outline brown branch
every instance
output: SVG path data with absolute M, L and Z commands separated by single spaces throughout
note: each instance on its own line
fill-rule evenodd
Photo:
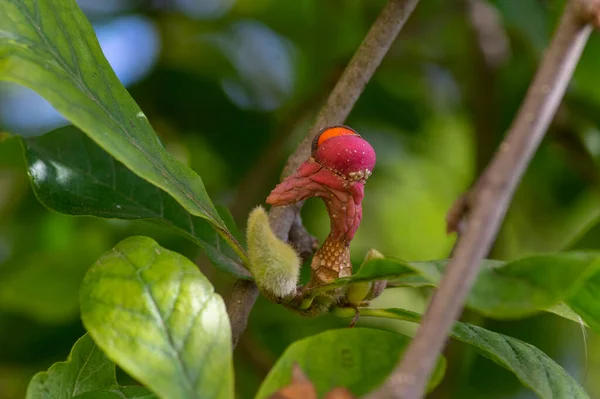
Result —
M 411 343 L 400 364 L 381 388 L 369 396 L 376 398 L 393 398 L 412 399 L 421 398 L 435 362 L 447 339 L 449 331 L 464 305 L 466 297 L 478 272 L 480 263 L 491 247 L 516 187 L 551 122 L 561 100 L 592 29 L 593 13 L 582 3 L 587 0 L 571 0 L 566 7 L 552 41 L 514 122 L 494 158 L 477 183 L 465 202 L 467 206 L 461 216 L 468 216 L 466 227 L 457 243 L 454 253 L 439 287 L 433 298 L 415 338 Z
M 499 12 L 490 4 L 481 0 L 466 0 L 465 5 L 465 22 L 468 27 L 468 35 L 467 40 L 470 44 L 470 67 L 464 71 L 467 82 L 467 100 L 469 104 L 476 134 L 476 168 L 478 174 L 486 167 L 493 155 L 498 141 L 496 128 L 499 117 L 499 109 L 496 105 L 496 97 L 498 68 L 505 63 L 510 54 L 508 39 L 500 20 Z
M 371 78 L 408 18 L 416 6 L 419 0 L 389 0 L 377 18 L 340 78 L 318 115 L 307 136 L 289 158 L 282 174 L 283 178 L 293 173 L 301 163 L 309 158 L 312 139 L 323 127 L 343 123 L 355 104 L 367 83 Z M 234 348 L 245 328 L 247 323 L 247 319 L 257 297 L 258 289 L 254 283 L 246 281 L 238 281 L 234 287 L 231 297 L 227 303 L 227 307 L 231 322 L 233 343 Z M 269 213 L 270 222 L 274 232 L 281 239 L 285 241 L 289 240 L 293 224 L 298 220 L 298 216 L 303 204 L 299 203 L 291 206 L 272 208 Z M 298 234 L 302 229 L 296 228 Z
M 227 312 L 230 320 L 232 336 L 233 348 L 235 348 L 242 334 L 246 328 L 249 314 L 258 296 L 259 291 L 255 283 L 247 280 L 238 280 L 233 287 L 232 292 L 226 303 Z

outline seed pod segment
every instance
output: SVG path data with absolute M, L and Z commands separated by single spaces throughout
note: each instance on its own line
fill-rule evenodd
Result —
M 266 202 L 275 206 L 289 205 L 313 197 L 319 197 L 324 200 L 330 219 L 331 231 L 321 248 L 315 253 L 311 265 L 313 274 L 310 285 L 318 285 L 325 284 L 339 277 L 345 277 L 352 274 L 349 246 L 362 219 L 362 202 L 364 195 L 364 185 L 372 172 L 376 161 L 376 155 L 370 144 L 351 128 L 344 126 L 334 126 L 322 130 L 313 140 L 311 157 L 300 166 L 295 173 L 282 181 L 269 195 Z

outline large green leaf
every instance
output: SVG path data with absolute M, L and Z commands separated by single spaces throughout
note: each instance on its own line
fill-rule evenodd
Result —
M 0 79 L 12 81 L 35 90 L 46 99 L 62 114 L 88 135 L 104 149 L 136 174 L 169 193 L 192 214 L 206 219 L 214 225 L 223 237 L 232 243 L 243 257 L 243 253 L 216 210 L 207 194 L 202 180 L 196 173 L 179 162 L 166 150 L 154 132 L 147 118 L 120 82 L 104 56 L 92 27 L 74 0 L 5 0 L 0 2 Z
M 534 391 L 541 399 L 584 399 L 589 397 L 579 383 L 547 355 L 532 345 L 517 339 L 490 331 L 480 327 L 466 323 L 457 322 L 450 333 L 451 337 L 473 347 L 477 352 L 513 373 L 524 385 Z M 385 317 L 415 322 L 420 322 L 421 315 L 410 311 L 399 309 L 362 309 L 361 314 L 365 316 Z
M 593 252 L 566 252 L 557 254 L 532 256 L 509 262 L 486 260 L 482 263 L 479 274 L 467 300 L 467 307 L 491 318 L 502 319 L 518 318 L 549 310 L 558 315 L 562 314 L 553 310 L 560 303 L 581 289 L 591 277 L 600 270 L 600 254 Z M 333 284 L 319 288 L 318 292 L 356 282 L 386 279 L 393 285 L 427 285 L 435 286 L 439 284 L 447 261 L 407 262 L 391 258 L 368 260 L 356 274 L 350 277 L 336 280 Z
M 108 218 L 135 219 L 149 219 L 157 223 L 166 225 L 195 242 L 202 247 L 213 264 L 239 278 L 250 278 L 249 272 L 243 267 L 239 258 L 226 242 L 220 237 L 206 220 L 192 215 L 167 193 L 137 176 L 74 127 L 65 127 L 43 136 L 23 139 L 27 166 L 32 185 L 38 199 L 49 208 L 62 213 L 77 215 L 90 215 Z
M 292 366 L 297 363 L 313 383 L 320 398 L 333 388 L 339 386 L 345 387 L 358 396 L 364 395 L 383 382 L 398 362 L 403 352 L 410 342 L 410 338 L 399 334 L 374 329 L 357 328 L 330 330 L 295 342 L 286 350 L 273 367 L 257 393 L 256 399 L 266 398 L 281 388 L 289 384 L 291 380 Z M 445 359 L 441 356 L 429 382 L 430 391 L 442 380 L 445 370 Z
M 109 357 L 130 374 L 163 398 L 233 398 L 233 377 L 231 347 L 231 332 L 223 300 L 191 261 L 179 254 L 164 249 L 148 237 L 131 237 L 124 240 L 100 258 L 88 272 L 83 282 L 80 295 L 82 320 L 93 338 Z
M 48 371 L 37 373 L 30 382 L 27 392 L 27 399 L 69 399 L 81 394 L 102 389 L 118 389 L 116 378 L 115 364 L 107 358 L 87 333 L 76 342 L 67 360 L 53 365 Z

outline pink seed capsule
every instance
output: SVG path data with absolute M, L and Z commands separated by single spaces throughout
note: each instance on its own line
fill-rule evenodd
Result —
M 310 285 L 318 285 L 327 283 L 337 278 L 352 275 L 349 246 L 362 218 L 362 200 L 364 196 L 364 186 L 375 165 L 376 157 L 373 148 L 353 130 L 344 126 L 335 126 L 322 130 L 315 138 L 312 145 L 312 156 L 297 169 L 296 173 L 283 180 L 268 196 L 267 203 L 277 206 L 289 205 L 314 196 L 321 197 L 325 202 L 330 219 L 331 231 L 321 248 L 315 253 L 311 265 L 313 275 Z
M 349 180 L 366 180 L 371 174 L 376 162 L 376 155 L 371 145 L 353 130 L 341 126 L 324 130 L 321 134 L 316 137 L 313 143 L 313 156 L 315 160 L 327 168 L 343 176 Z

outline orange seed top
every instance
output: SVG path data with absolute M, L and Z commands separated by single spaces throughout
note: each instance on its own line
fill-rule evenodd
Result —
M 346 126 L 338 125 L 340 126 L 335 126 L 327 128 L 323 130 L 316 136 L 312 146 L 312 152 L 314 153 L 319 146 L 329 139 L 335 137 L 348 135 L 357 136 L 361 137 L 357 132 L 350 128 Z

